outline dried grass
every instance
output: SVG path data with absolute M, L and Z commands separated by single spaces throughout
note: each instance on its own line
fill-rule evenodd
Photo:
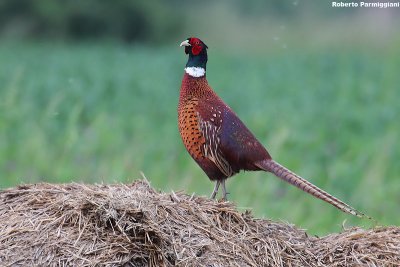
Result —
M 0 266 L 7 266 L 400 266 L 400 228 L 393 227 L 365 230 L 357 228 L 347 230 L 343 233 L 329 235 L 322 238 L 310 237 L 303 231 L 291 225 L 253 218 L 249 213 L 241 213 L 229 202 L 216 202 L 203 197 L 191 196 L 181 193 L 159 193 L 152 189 L 146 181 L 138 181 L 130 185 L 90 185 L 76 184 L 56 185 L 46 184 L 26 185 L 0 192 Z

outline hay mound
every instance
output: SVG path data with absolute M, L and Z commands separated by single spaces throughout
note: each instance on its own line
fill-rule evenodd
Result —
M 0 192 L 0 266 L 170 266 L 350 266 L 359 265 L 382 266 L 398 266 L 400 262 L 400 229 L 395 227 L 366 230 L 356 228 L 321 238 L 308 237 L 304 231 L 290 225 L 254 218 L 248 213 L 239 213 L 231 203 L 224 202 L 218 203 L 205 198 L 176 193 L 169 194 L 155 192 L 146 181 L 138 181 L 131 185 L 94 185 L 72 184 L 61 185 L 41 184 L 21 186 Z

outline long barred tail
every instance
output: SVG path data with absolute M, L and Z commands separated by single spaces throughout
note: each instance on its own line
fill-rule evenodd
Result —
M 333 196 L 324 191 L 286 168 L 273 160 L 268 159 L 257 163 L 256 165 L 265 171 L 270 172 L 274 174 L 278 177 L 287 182 L 297 187 L 305 192 L 310 194 L 332 205 L 342 211 L 353 215 L 359 217 L 365 217 L 371 219 L 370 217 L 360 212 Z

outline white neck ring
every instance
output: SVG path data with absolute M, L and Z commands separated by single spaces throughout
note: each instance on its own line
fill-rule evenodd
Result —
M 185 72 L 189 75 L 193 77 L 201 77 L 205 75 L 205 69 L 201 67 L 186 67 L 185 70 Z

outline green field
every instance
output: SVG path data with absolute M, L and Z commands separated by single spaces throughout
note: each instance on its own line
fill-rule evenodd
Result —
M 176 112 L 180 83 L 186 58 L 182 50 L 174 43 L 162 48 L 113 44 L 66 44 L 1 42 L 0 48 L 0 187 L 5 188 L 20 184 L 46 181 L 54 183 L 78 182 L 95 183 L 129 183 L 145 175 L 154 187 L 166 192 L 183 190 L 189 194 L 210 195 L 213 185 L 187 154 L 181 142 L 177 128 Z M 238 53 L 225 52 L 221 47 L 209 50 L 208 80 L 217 93 L 230 105 L 279 162 L 360 210 L 374 217 L 383 225 L 399 225 L 400 185 L 399 179 L 400 137 L 400 49 L 398 44 L 383 49 L 350 47 L 344 48 L 275 49 L 259 52 L 242 51 Z M 372 226 L 368 221 L 351 217 L 281 181 L 269 173 L 240 173 L 227 182 L 230 198 L 242 209 L 252 209 L 256 216 L 287 221 L 309 230 L 311 234 L 322 234 L 332 231 L 340 231 L 344 219 L 346 225 Z

